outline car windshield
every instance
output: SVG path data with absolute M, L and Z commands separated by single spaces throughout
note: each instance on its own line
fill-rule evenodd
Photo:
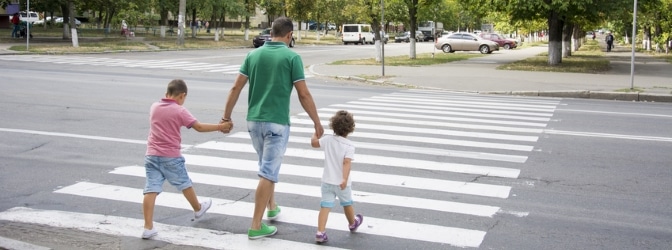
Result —
M 262 35 L 270 35 L 271 29 L 265 29 L 259 34 Z

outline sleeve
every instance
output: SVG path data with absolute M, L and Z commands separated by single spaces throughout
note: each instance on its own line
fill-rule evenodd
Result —
M 249 78 L 249 68 L 248 70 L 249 64 L 249 56 L 250 54 L 248 53 L 243 62 L 240 68 L 239 73 Z
M 292 83 L 295 83 L 302 80 L 305 80 L 304 69 L 303 63 L 301 58 L 298 54 L 294 56 L 293 56 L 291 60 L 292 69 L 291 73 Z
M 353 161 L 355 160 L 354 157 L 355 151 L 355 147 L 350 145 L 350 146 L 347 147 L 345 154 L 345 158 L 349 158 Z
M 186 127 L 190 129 L 197 120 L 186 108 L 182 108 L 182 112 L 180 112 L 182 124 L 181 125 Z

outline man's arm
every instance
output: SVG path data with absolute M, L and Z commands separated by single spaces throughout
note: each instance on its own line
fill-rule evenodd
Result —
M 321 124 L 314 101 L 305 81 L 306 80 L 300 80 L 302 81 L 295 82 L 294 85 L 297 91 L 300 102 L 303 108 L 308 114 L 314 124 L 315 132 L 315 136 L 318 138 L 322 137 L 324 130 Z
M 233 129 L 233 122 L 231 118 L 232 111 L 236 104 L 240 94 L 248 80 L 248 77 L 241 74 L 238 74 L 233 86 L 230 90 L 227 99 L 226 105 L 224 109 L 224 113 L 220 122 L 221 123 L 230 122 L 231 126 L 229 131 Z

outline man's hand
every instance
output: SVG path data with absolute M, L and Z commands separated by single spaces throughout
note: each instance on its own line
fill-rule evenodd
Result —
M 226 119 L 222 118 L 219 123 L 222 124 L 224 124 L 224 126 L 222 126 L 222 130 L 220 130 L 220 132 L 225 133 L 229 133 L 233 128 L 233 123 L 231 119 Z
M 347 186 L 347 180 L 343 180 L 341 184 L 340 185 L 341 190 L 344 190 Z

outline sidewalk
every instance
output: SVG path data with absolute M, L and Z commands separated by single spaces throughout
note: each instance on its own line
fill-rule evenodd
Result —
M 324 64 L 312 65 L 308 68 L 312 74 L 331 77 L 364 81 L 380 84 L 404 85 L 409 87 L 428 88 L 489 94 L 506 94 L 536 96 L 545 96 L 640 101 L 672 102 L 672 64 L 642 53 L 636 53 L 634 87 L 644 89 L 642 93 L 614 92 L 618 90 L 629 89 L 631 85 L 630 70 L 631 53 L 628 47 L 617 47 L 607 54 L 607 58 L 611 63 L 612 69 L 604 74 L 537 72 L 502 70 L 495 69 L 499 65 L 524 59 L 547 51 L 548 47 L 533 47 L 529 48 L 495 52 L 488 56 L 444 64 L 418 67 L 402 66 L 385 66 L 385 78 L 365 81 L 361 76 L 382 75 L 382 66 L 350 65 L 332 65 Z

